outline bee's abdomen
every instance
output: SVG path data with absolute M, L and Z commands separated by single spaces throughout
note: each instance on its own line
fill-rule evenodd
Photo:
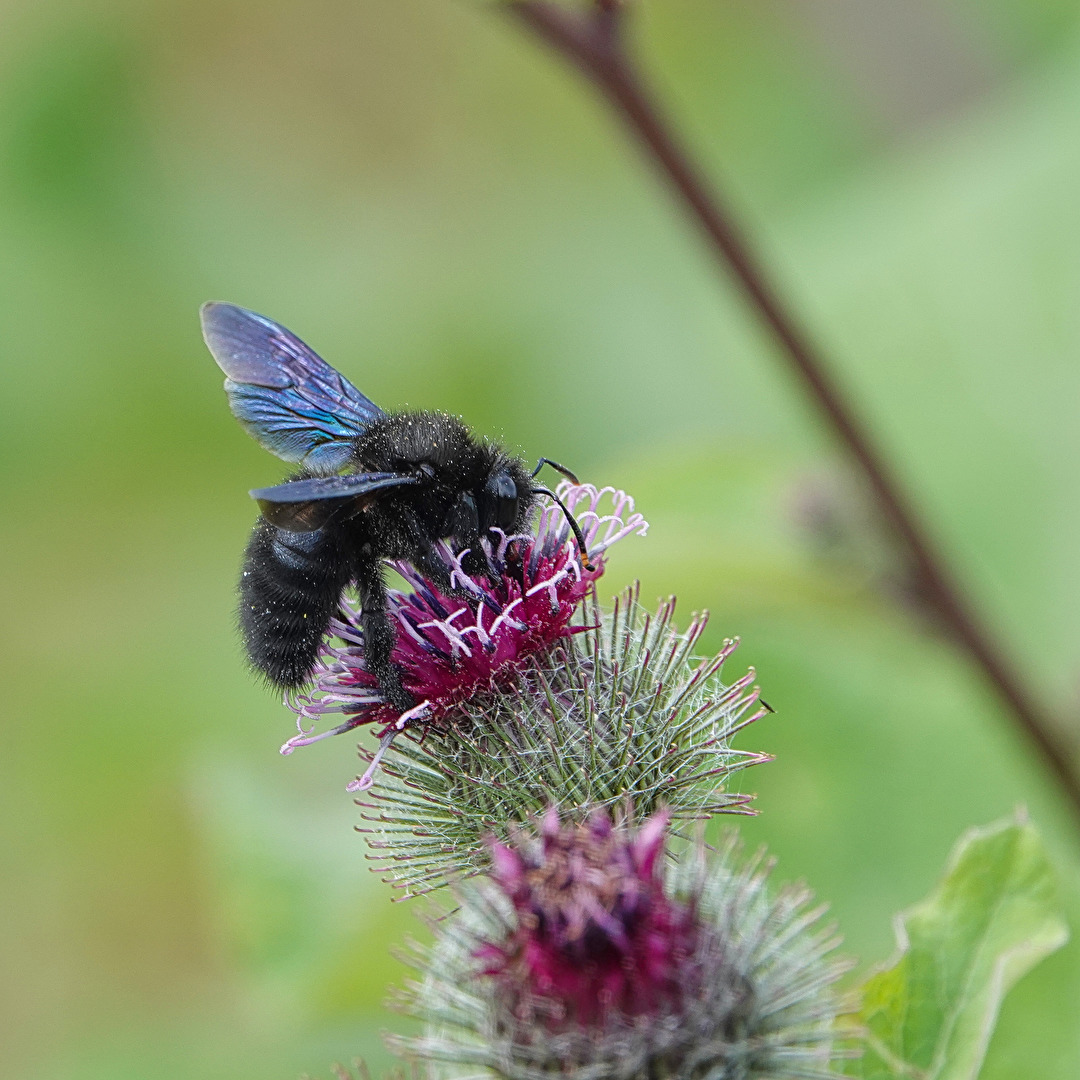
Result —
M 337 530 L 329 528 L 304 533 L 283 531 L 261 520 L 256 525 L 246 550 L 240 584 L 239 623 L 248 657 L 253 666 L 279 688 L 296 688 L 309 681 L 320 645 L 352 572 Z

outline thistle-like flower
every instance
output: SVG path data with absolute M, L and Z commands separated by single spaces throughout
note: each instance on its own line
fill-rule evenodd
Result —
M 750 796 L 728 790 L 733 774 L 768 757 L 730 746 L 734 734 L 762 714 L 752 670 L 729 686 L 720 681 L 720 669 L 737 644 L 729 640 L 710 661 L 694 657 L 707 617 L 696 617 L 681 635 L 672 626 L 673 600 L 654 615 L 643 611 L 634 588 L 620 597 L 610 615 L 601 611 L 595 587 L 611 544 L 648 526 L 623 491 L 562 484 L 559 492 L 578 519 L 593 569 L 586 569 L 562 510 L 544 510 L 535 536 L 509 537 L 484 548 L 492 577 L 468 577 L 461 568 L 461 554 L 442 549 L 457 584 L 477 598 L 469 603 L 443 595 L 406 564 L 398 568 L 412 589 L 391 595 L 391 613 L 399 629 L 394 658 L 403 672 L 403 683 L 421 704 L 402 716 L 385 701 L 364 662 L 362 629 L 352 608 L 333 627 L 341 645 L 326 645 L 314 692 L 293 701 L 301 726 L 343 712 L 345 721 L 317 735 L 307 728 L 283 747 L 284 752 L 364 723 L 376 726 L 380 741 L 364 775 L 349 785 L 351 791 L 370 792 L 361 803 L 376 860 L 395 883 L 416 894 L 487 867 L 491 859 L 484 835 L 506 837 L 510 823 L 524 821 L 554 803 L 579 820 L 598 807 L 649 815 L 663 804 L 675 820 L 699 819 L 723 811 L 747 813 Z
M 708 854 L 699 842 L 676 864 L 664 858 L 666 815 L 656 815 L 636 829 L 613 825 L 604 813 L 585 822 L 565 823 L 549 810 L 538 838 L 519 832 L 510 845 L 493 842 L 493 877 L 460 888 L 461 911 L 435 922 L 435 943 L 414 956 L 424 981 L 410 984 L 400 999 L 404 1009 L 427 1023 L 421 1037 L 393 1039 L 395 1049 L 442 1077 L 483 1076 L 527 1080 L 566 1074 L 587 1080 L 633 1080 L 638 1077 L 728 1080 L 830 1078 L 834 1023 L 845 1007 L 834 985 L 848 965 L 832 956 L 838 940 L 800 886 L 768 894 L 769 864 L 759 855 L 741 868 L 734 864 L 734 841 Z

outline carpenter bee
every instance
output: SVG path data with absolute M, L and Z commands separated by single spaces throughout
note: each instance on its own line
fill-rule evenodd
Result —
M 226 377 L 225 385 L 231 411 L 258 443 L 300 470 L 281 485 L 251 491 L 261 510 L 244 557 L 240 588 L 239 623 L 251 665 L 279 689 L 298 688 L 311 679 L 321 642 L 348 586 L 355 585 L 360 597 L 366 661 L 387 701 L 403 712 L 415 706 L 390 658 L 396 634 L 388 616 L 383 564 L 388 559 L 409 561 L 444 594 L 465 596 L 433 549 L 444 539 L 458 552 L 470 548 L 464 566 L 474 576 L 488 571 L 479 542 L 494 528 L 510 534 L 523 532 L 539 496 L 558 497 L 532 480 L 546 463 L 576 482 L 570 471 L 544 458 L 531 473 L 523 461 L 496 444 L 475 438 L 458 418 L 441 412 L 384 412 L 287 329 L 267 318 L 229 303 L 208 303 L 201 309 L 204 340 Z M 563 505 L 585 563 L 585 544 L 576 522 Z

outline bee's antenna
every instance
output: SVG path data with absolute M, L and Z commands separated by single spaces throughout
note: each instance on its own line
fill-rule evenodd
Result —
M 578 543 L 581 560 L 585 569 L 593 572 L 596 568 L 589 559 L 587 551 L 587 545 L 581 529 L 576 520 L 561 498 L 552 490 L 538 486 L 532 488 L 532 493 L 546 495 L 555 501 L 562 510 L 567 521 Z M 541 464 L 546 460 L 542 459 Z
M 540 457 L 530 477 L 535 478 L 545 464 L 553 468 L 576 485 L 581 484 L 577 476 L 568 469 L 560 464 L 548 458 Z

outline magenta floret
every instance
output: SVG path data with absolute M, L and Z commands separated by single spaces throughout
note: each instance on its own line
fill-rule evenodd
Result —
M 554 808 L 544 818 L 539 847 L 492 843 L 493 878 L 512 904 L 516 915 L 513 931 L 505 941 L 484 943 L 477 953 L 484 975 L 498 980 L 498 996 L 519 1022 L 540 1024 L 553 1032 L 568 1026 L 601 1026 L 610 1014 L 626 1018 L 677 1013 L 685 995 L 695 993 L 692 963 L 700 933 L 693 905 L 672 900 L 665 892 L 661 864 L 668 815 L 656 814 L 633 834 L 614 828 L 606 813 L 598 812 L 585 824 L 561 823 Z

